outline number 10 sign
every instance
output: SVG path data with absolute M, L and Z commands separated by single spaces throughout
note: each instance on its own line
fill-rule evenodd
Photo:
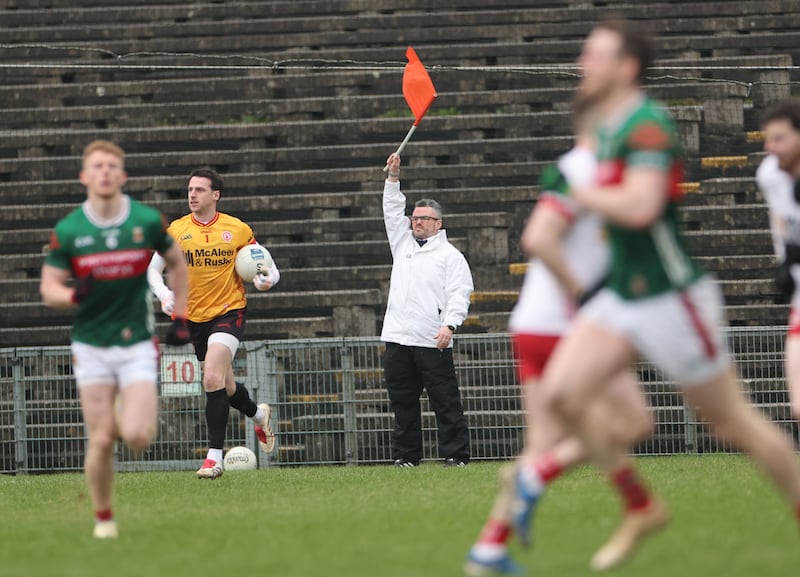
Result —
M 193 396 L 201 393 L 201 374 L 200 365 L 194 354 L 186 353 L 168 353 L 162 353 L 161 360 L 161 397 Z

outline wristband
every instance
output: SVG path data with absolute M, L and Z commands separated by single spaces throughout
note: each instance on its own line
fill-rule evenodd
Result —
M 396 173 L 388 172 L 388 176 L 398 178 L 400 174 L 399 172 Z

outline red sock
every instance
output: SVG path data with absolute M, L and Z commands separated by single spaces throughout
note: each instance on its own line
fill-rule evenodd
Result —
M 544 455 L 535 463 L 534 468 L 544 484 L 548 484 L 560 475 L 564 470 L 563 466 L 557 461 L 553 455 L 548 453 Z
M 508 542 L 510 535 L 510 525 L 500 520 L 490 518 L 483 528 L 478 540 L 479 543 L 504 545 Z
M 647 490 L 637 476 L 636 473 L 632 467 L 622 467 L 611 475 L 612 481 L 624 500 L 626 511 L 639 510 L 647 507 L 650 501 L 650 496 Z
M 96 511 L 95 515 L 97 521 L 109 521 L 113 519 L 112 511 L 109 507 L 109 509 Z

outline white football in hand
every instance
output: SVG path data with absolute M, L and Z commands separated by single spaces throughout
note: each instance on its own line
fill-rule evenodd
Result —
M 235 265 L 236 272 L 243 281 L 251 282 L 258 273 L 268 274 L 273 265 L 273 261 L 271 255 L 267 249 L 258 243 L 247 245 L 240 249 L 236 256 Z

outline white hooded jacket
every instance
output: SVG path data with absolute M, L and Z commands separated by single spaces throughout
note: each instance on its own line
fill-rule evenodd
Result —
M 437 234 L 427 239 L 427 243 L 421 247 L 417 243 L 410 226 L 410 220 L 406 215 L 406 197 L 400 190 L 400 184 L 385 181 L 383 204 L 384 220 L 393 259 L 389 296 L 380 340 L 407 346 L 436 347 L 435 337 L 442 326 L 460 327 L 467 315 L 474 284 L 470 270 L 464 255 L 448 241 L 445 230 L 441 229 Z

